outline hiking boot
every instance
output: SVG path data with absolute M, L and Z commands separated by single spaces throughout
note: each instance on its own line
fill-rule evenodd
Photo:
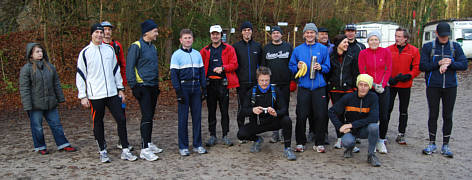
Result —
M 337 149 L 341 149 L 342 147 L 341 142 L 341 138 L 337 138 L 337 140 L 335 144 L 334 143 L 334 148 Z
M 271 143 L 275 143 L 279 141 L 279 131 L 277 130 L 278 131 L 273 131 L 272 136 L 269 142 Z
M 46 149 L 42 149 L 44 150 L 38 150 L 38 153 L 42 155 L 50 154 L 48 153 L 50 152 Z
M 210 136 L 210 137 L 207 143 L 206 142 L 206 146 L 210 147 L 215 145 L 217 142 L 217 137 L 215 136 Z
M 70 152 L 74 152 L 78 150 L 77 149 L 71 146 L 66 146 L 68 147 L 65 147 L 59 150 L 60 151 Z
M 189 150 L 187 149 L 179 149 L 179 152 L 181 156 L 189 156 L 190 154 Z
M 109 158 L 106 150 L 101 151 L 99 152 L 100 154 L 100 159 L 102 163 L 108 163 L 110 162 L 110 158 Z
M 296 152 L 304 152 L 305 148 L 305 146 L 300 144 L 296 146 L 295 151 Z
M 159 157 L 152 152 L 149 148 L 144 148 L 146 149 L 141 149 L 140 156 L 141 159 L 144 159 L 148 161 L 154 161 L 158 159 Z
M 399 144 L 402 145 L 406 145 L 407 144 L 405 140 L 404 134 L 400 133 L 397 135 L 397 137 L 395 141 Z
M 430 142 L 424 150 L 423 148 L 423 154 L 428 155 L 432 155 L 430 154 L 435 153 L 437 148 L 435 144 L 431 143 Z
M 130 151 L 128 148 L 124 148 L 122 151 L 121 155 L 121 159 L 130 161 L 134 161 L 137 160 L 137 156 L 134 156 Z
M 360 147 L 359 149 L 356 145 L 352 150 L 353 153 L 359 153 L 360 151 Z
M 296 160 L 296 156 L 290 147 L 288 147 L 284 149 L 284 156 L 290 161 L 294 161 Z
M 131 152 L 133 150 L 133 146 L 129 145 L 128 144 L 128 148 Z M 121 144 L 117 144 L 116 148 L 117 147 L 119 149 L 123 149 Z
M 254 153 L 256 152 L 260 152 L 261 150 L 261 145 L 263 142 L 264 141 L 262 137 L 258 136 L 258 139 L 255 141 L 254 141 L 253 145 L 250 150 L 250 152 Z
M 446 144 L 445 143 L 442 147 L 441 152 L 442 155 L 449 158 L 453 158 L 453 152 L 450 150 L 448 145 Z
M 160 153 L 163 152 L 163 149 L 158 148 L 157 146 L 152 143 L 148 143 L 148 147 L 152 152 L 156 154 L 156 153 Z
M 229 146 L 233 146 L 233 144 L 231 140 L 226 136 L 223 136 L 223 141 L 225 145 Z
M 384 154 L 388 153 L 387 152 L 387 149 L 384 141 L 383 140 L 379 140 L 376 145 L 376 150 L 381 153 Z
M 353 148 L 348 148 L 350 149 L 345 149 L 344 154 L 344 158 L 352 158 L 353 154 L 352 156 Z
M 376 154 L 371 154 L 373 155 L 368 155 L 368 161 L 367 159 L 368 163 L 369 163 L 374 167 L 380 167 L 381 165 L 380 160 L 374 155 Z
M 197 148 L 193 148 L 193 152 L 195 152 L 201 154 L 206 154 L 207 152 L 207 150 L 201 146 Z

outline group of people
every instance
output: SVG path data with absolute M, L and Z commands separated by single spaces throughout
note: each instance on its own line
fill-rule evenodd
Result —
M 356 41 L 356 26 L 350 23 L 345 26 L 344 33 L 335 36 L 330 43 L 327 28 L 319 28 L 313 23 L 307 23 L 303 30 L 304 43 L 293 49 L 290 44 L 282 40 L 283 30 L 277 26 L 270 28 L 271 42 L 264 46 L 253 40 L 253 25 L 246 21 L 239 27 L 243 38 L 232 46 L 222 41 L 222 29 L 220 25 L 212 25 L 209 30 L 211 43 L 199 51 L 192 48 L 194 37 L 191 29 L 181 29 L 180 34 L 181 47 L 172 54 L 170 66 L 171 80 L 178 100 L 178 146 L 180 155 L 189 157 L 188 114 L 191 113 L 193 138 L 191 151 L 201 154 L 208 153 L 203 146 L 201 131 L 201 121 L 202 101 L 207 100 L 209 137 L 205 145 L 210 148 L 218 143 L 216 128 L 217 121 L 216 112 L 218 105 L 221 115 L 222 143 L 230 147 L 234 144 L 229 136 L 229 89 L 236 88 L 238 96 L 237 122 L 239 143 L 253 142 L 250 152 L 260 152 L 263 140 L 259 133 L 272 131 L 271 142 L 283 141 L 283 153 L 288 160 L 297 160 L 294 152 L 304 152 L 308 141 L 314 140 L 313 150 L 320 153 L 326 152 L 329 118 L 335 128 L 337 139 L 333 148 L 345 148 L 344 157 L 351 158 L 353 152 L 359 152 L 356 142 L 363 138 L 368 138 L 368 161 L 373 167 L 382 165 L 374 152 L 387 153 L 386 138 L 390 116 L 393 110 L 395 98 L 399 95 L 400 109 L 397 143 L 406 144 L 405 138 L 412 81 L 421 71 L 425 71 L 426 87 L 429 110 L 428 124 L 430 141 L 422 153 L 430 155 L 437 150 L 435 142 L 439 107 L 439 101 L 443 102 L 443 145 L 440 153 L 448 157 L 454 157 L 448 145 L 452 127 L 452 113 L 457 92 L 456 70 L 467 70 L 467 61 L 460 45 L 449 40 L 450 28 L 447 23 L 440 23 L 437 28 L 437 39 L 433 42 L 425 44 L 420 55 L 417 48 L 408 43 L 410 36 L 406 29 L 398 28 L 395 33 L 396 43 L 386 48 L 379 47 L 381 35 L 377 30 L 367 34 L 368 48 Z M 119 139 L 118 147 L 122 149 L 121 159 L 133 161 L 138 158 L 132 154 L 127 136 L 125 108 L 125 85 L 129 86 L 141 109 L 141 145 L 140 158 L 150 161 L 158 160 L 157 154 L 163 151 L 151 142 L 153 119 L 159 94 L 158 50 L 152 43 L 158 36 L 157 24 L 150 19 L 141 23 L 142 37 L 130 45 L 125 61 L 121 44 L 111 38 L 114 26 L 107 21 L 91 26 L 91 42 L 78 55 L 76 82 L 80 101 L 83 106 L 91 109 L 94 136 L 99 148 L 101 162 L 110 162 L 105 141 L 103 118 L 107 106 L 117 123 Z M 48 61 L 46 53 L 38 43 L 32 43 L 27 46 L 26 58 L 27 63 L 20 72 L 20 89 L 23 105 L 30 118 L 35 150 L 43 154 L 47 153 L 42 130 L 41 122 L 43 115 L 49 123 L 59 150 L 76 151 L 66 140 L 57 112 L 57 103 L 65 101 L 56 71 Z M 296 118 L 295 135 L 296 147 L 292 150 L 292 122 L 289 116 L 290 85 L 294 80 L 297 84 Z M 307 139 L 306 126 L 307 120 L 310 126 Z M 333 105 L 328 109 L 329 99 Z

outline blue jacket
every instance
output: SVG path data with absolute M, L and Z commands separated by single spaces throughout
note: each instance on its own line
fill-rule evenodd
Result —
M 142 84 L 146 86 L 157 86 L 157 88 L 159 84 L 158 59 L 158 53 L 156 47 L 151 43 L 145 42 L 142 37 L 139 41 L 139 45 L 137 45 L 135 41 L 129 48 L 126 60 L 126 76 L 128 84 L 131 88 L 135 87 L 138 83 Z M 135 75 L 138 74 L 138 76 Z
M 421 71 L 425 72 L 425 78 L 427 87 L 433 87 L 446 88 L 457 87 L 457 77 L 456 70 L 467 70 L 468 62 L 460 45 L 457 43 L 452 42 L 453 46 L 454 53 L 452 53 L 450 46 L 451 41 L 448 41 L 445 45 L 440 44 L 437 38 L 434 42 L 430 42 L 424 45 L 421 51 L 421 56 L 419 68 Z M 451 57 L 452 61 L 447 70 L 444 74 L 440 74 L 439 69 L 440 67 L 438 63 L 443 57 Z M 433 43 L 436 43 L 434 52 L 433 57 L 431 57 L 432 53 Z
M 194 84 L 203 88 L 201 89 L 205 89 L 206 85 L 206 81 L 205 72 L 203 61 L 199 51 L 194 49 L 186 50 L 181 48 L 181 49 L 176 50 L 173 54 L 171 58 L 170 71 L 171 69 L 171 78 L 172 84 L 177 93 L 178 92 L 181 91 L 181 83 L 184 79 L 184 81 L 197 81 L 199 82 Z
M 301 87 L 306 88 L 310 90 L 314 90 L 321 87 L 325 87 L 326 83 L 323 77 L 323 75 L 328 73 L 330 68 L 330 61 L 327 47 L 319 43 L 315 43 L 314 45 L 307 45 L 305 42 L 294 49 L 290 59 L 289 66 L 290 71 L 294 74 L 298 71 L 297 65 L 299 61 L 305 62 L 308 67 L 307 73 L 303 76 L 299 78 L 298 82 L 298 86 Z M 322 66 L 321 72 L 317 70 L 315 79 L 310 79 L 310 72 L 311 56 L 317 56 L 317 62 Z

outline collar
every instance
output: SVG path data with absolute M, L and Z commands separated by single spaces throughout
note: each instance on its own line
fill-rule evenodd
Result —
M 90 46 L 94 47 L 99 48 L 99 46 L 103 44 L 103 43 L 98 44 L 100 45 L 95 45 L 91 40 L 90 42 Z
M 184 49 L 182 45 L 180 49 L 185 52 L 187 53 L 191 53 L 192 52 L 192 48 L 188 49 Z
M 271 87 L 270 83 L 269 85 L 266 89 L 262 89 L 260 85 L 257 85 L 258 88 L 260 92 L 264 93 L 268 93 L 267 92 Z

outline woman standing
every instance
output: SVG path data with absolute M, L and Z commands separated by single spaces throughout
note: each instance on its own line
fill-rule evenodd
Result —
M 29 116 L 34 146 L 34 150 L 43 155 L 50 153 L 46 148 L 46 144 L 44 138 L 42 123 L 43 117 L 45 117 L 49 125 L 55 140 L 57 146 L 60 151 L 73 152 L 77 150 L 70 145 L 64 134 L 57 109 L 57 104 L 65 101 L 58 76 L 54 66 L 49 63 L 46 53 L 41 45 L 37 43 L 28 43 L 26 49 L 26 56 L 25 58 L 27 62 L 22 68 L 20 74 L 20 93 L 23 106 Z
M 390 50 L 386 48 L 379 47 L 381 36 L 380 32 L 376 31 L 368 33 L 367 40 L 369 48 L 362 50 L 359 54 L 359 72 L 362 74 L 368 74 L 374 78 L 373 88 L 378 96 L 379 104 L 379 118 L 380 124 L 379 131 L 380 139 L 377 144 L 376 149 L 381 153 L 387 153 L 387 149 L 385 145 L 386 138 L 386 134 L 388 129 L 388 117 L 387 119 L 388 111 L 390 94 L 388 84 L 389 79 L 391 75 L 392 63 Z

